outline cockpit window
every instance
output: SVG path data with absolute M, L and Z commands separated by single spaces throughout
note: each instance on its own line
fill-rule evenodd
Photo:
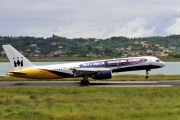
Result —
M 156 62 L 160 62 L 159 58 L 158 60 L 157 58 Z

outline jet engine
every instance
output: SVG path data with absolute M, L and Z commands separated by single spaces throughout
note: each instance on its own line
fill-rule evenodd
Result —
M 108 79 L 112 78 L 112 71 L 105 70 L 107 71 L 100 71 L 96 73 L 92 74 L 91 78 L 92 77 L 94 79 Z

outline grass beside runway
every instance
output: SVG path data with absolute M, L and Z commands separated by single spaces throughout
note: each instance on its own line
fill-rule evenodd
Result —
M 78 81 L 82 80 L 82 77 L 76 78 L 69 78 L 53 79 L 34 79 L 20 78 L 10 77 L 2 76 L 1 78 L 0 76 L 0 81 Z M 132 74 L 128 74 L 126 75 L 115 75 L 110 79 L 107 80 L 110 81 L 147 81 L 147 79 L 145 79 L 145 75 L 138 75 Z M 180 80 L 180 75 L 167 75 L 159 74 L 157 75 L 149 75 L 149 77 L 148 81 L 153 81 L 168 80 Z M 93 81 L 93 79 L 89 78 L 90 81 Z
M 132 119 L 138 119 L 155 120 L 159 119 L 167 120 L 171 119 L 176 120 L 180 120 L 180 87 L 163 87 L 147 88 L 143 87 L 133 88 L 117 88 L 95 87 L 33 87 L 4 87 L 0 89 L 0 120 L 15 119 L 19 120 L 24 119 L 31 119 L 36 120 L 43 119 L 50 120 L 54 119 L 71 120 L 96 120 L 94 119 L 103 120 Z

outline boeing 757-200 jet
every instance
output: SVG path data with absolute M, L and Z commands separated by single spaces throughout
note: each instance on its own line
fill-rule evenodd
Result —
M 25 78 L 44 79 L 57 79 L 61 78 L 78 77 L 82 77 L 81 84 L 85 85 L 89 84 L 88 78 L 90 77 L 94 79 L 99 80 L 109 79 L 112 77 L 112 73 L 115 72 L 133 71 L 140 70 L 146 70 L 146 78 L 148 78 L 148 71 L 152 69 L 160 68 L 165 66 L 165 63 L 163 62 L 159 59 L 155 57 L 150 56 L 134 57 L 125 58 L 111 59 L 92 61 L 80 62 L 61 64 L 49 65 L 39 66 L 35 65 L 32 63 L 25 57 L 14 48 L 10 45 L 3 45 L 3 47 L 8 58 L 13 67 L 14 70 L 12 71 L 7 72 L 8 77 L 9 76 Z

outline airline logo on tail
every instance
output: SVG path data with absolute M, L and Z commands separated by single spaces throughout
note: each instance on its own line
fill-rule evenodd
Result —
M 22 56 L 20 60 L 18 56 L 17 59 L 13 58 L 14 62 L 14 67 L 23 67 L 23 58 Z

